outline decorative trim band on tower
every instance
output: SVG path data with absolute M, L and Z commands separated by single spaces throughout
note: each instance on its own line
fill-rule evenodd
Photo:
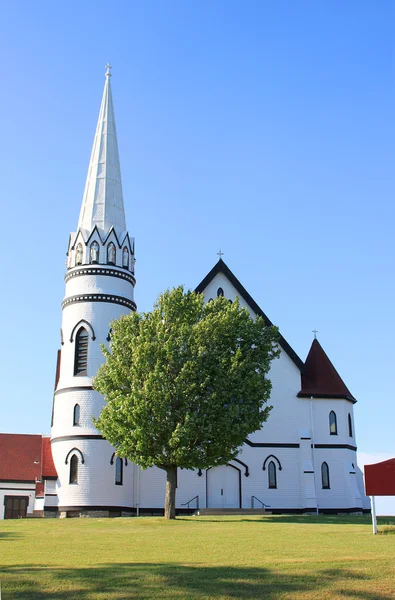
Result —
M 87 295 L 78 295 L 69 297 L 65 299 L 62 303 L 62 309 L 69 305 L 73 303 L 86 302 L 104 302 L 122 305 L 129 308 L 133 311 L 136 311 L 137 307 L 135 302 L 127 298 L 121 296 L 104 294 L 91 294 Z
M 134 286 L 136 282 L 135 277 L 129 273 L 127 273 L 113 269 L 89 267 L 90 268 L 81 268 L 72 270 L 67 272 L 64 279 L 66 284 L 70 279 L 77 277 L 93 275 L 108 276 L 120 278 L 126 280 Z

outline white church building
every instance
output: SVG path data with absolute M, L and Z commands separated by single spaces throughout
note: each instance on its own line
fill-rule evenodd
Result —
M 158 468 L 141 469 L 136 465 L 116 456 L 115 449 L 100 434 L 93 424 L 93 417 L 98 417 L 105 400 L 92 386 L 92 379 L 104 359 L 100 346 L 110 345 L 110 322 L 137 309 L 134 299 L 135 273 L 135 242 L 127 232 L 122 192 L 121 177 L 111 86 L 111 74 L 108 68 L 77 229 L 70 234 L 65 277 L 65 295 L 62 304 L 61 346 L 58 355 L 50 437 L 0 434 L 0 502 L 4 509 L 0 514 L 0 518 L 35 515 L 40 516 L 124 516 L 140 514 L 163 514 L 166 474 Z M 263 429 L 252 434 L 245 441 L 237 458 L 226 465 L 202 471 L 178 470 L 177 513 L 191 512 L 197 508 L 238 509 L 267 506 L 271 512 L 324 512 L 343 513 L 370 511 L 370 503 L 364 492 L 362 474 L 357 465 L 354 411 L 355 400 L 316 338 L 304 363 L 280 335 L 281 356 L 272 363 L 269 375 L 273 387 L 269 404 L 274 406 Z M 222 294 L 231 300 L 237 297 L 252 316 L 261 315 L 268 325 L 272 323 L 221 258 L 196 288 L 208 300 Z M 35 465 L 26 469 L 25 460 Z

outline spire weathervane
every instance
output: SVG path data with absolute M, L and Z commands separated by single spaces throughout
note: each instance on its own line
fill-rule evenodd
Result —
M 108 63 L 106 65 L 107 72 L 106 70 L 105 76 L 107 77 L 111 77 L 112 74 L 111 73 L 112 66 Z
M 318 330 L 315 329 L 311 331 L 314 333 L 314 339 L 317 339 L 317 336 Z
M 217 251 L 217 256 L 218 254 L 220 261 L 222 258 L 222 257 L 224 254 L 221 250 L 220 248 L 218 253 Z

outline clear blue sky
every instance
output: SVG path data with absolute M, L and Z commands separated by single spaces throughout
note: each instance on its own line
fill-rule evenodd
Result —
M 146 0 L 138 2 L 20 2 L 3 4 L 0 25 L 2 145 L 2 226 L 1 363 L 2 371 L 0 430 L 10 432 L 49 432 L 56 354 L 59 345 L 65 256 L 69 231 L 75 231 L 104 80 L 104 64 L 110 60 L 128 229 L 136 238 L 136 299 L 140 310 L 149 310 L 161 290 L 182 283 L 193 289 L 216 262 L 219 247 L 225 252 L 224 260 L 303 360 L 311 346 L 312 330 L 317 327 L 319 340 L 359 403 L 355 407 L 358 448 L 362 453 L 395 456 L 394 279 L 395 163 L 394 2 L 353 0 L 346 2 L 204 0 L 200 2 Z

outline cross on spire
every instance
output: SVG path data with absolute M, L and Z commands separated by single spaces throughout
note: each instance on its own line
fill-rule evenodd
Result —
M 111 71 L 112 67 L 108 62 L 106 65 L 106 70 L 107 68 L 106 74 L 105 72 L 106 77 L 111 77 Z
M 220 248 L 218 253 L 217 251 L 217 256 L 218 254 L 220 261 L 222 258 L 222 257 L 224 254 L 221 250 Z
M 317 336 L 318 330 L 315 329 L 311 331 L 314 333 L 314 339 L 317 339 Z

